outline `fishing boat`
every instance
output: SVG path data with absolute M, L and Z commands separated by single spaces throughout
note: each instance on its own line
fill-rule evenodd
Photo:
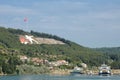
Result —
M 99 68 L 99 75 L 111 75 L 111 70 L 110 66 L 105 65 L 107 64 L 102 64 Z
M 78 66 L 74 67 L 74 68 L 71 72 L 71 74 L 83 74 L 83 68 L 77 67 Z

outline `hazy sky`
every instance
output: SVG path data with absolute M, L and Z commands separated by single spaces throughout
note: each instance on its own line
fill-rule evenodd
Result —
M 67 39 L 80 44 L 81 45 L 88 47 L 113 47 L 120 46 L 120 0 L 0 0 L 0 26 L 15 28 L 19 28 L 24 30 L 27 31 L 33 30 L 34 31 L 47 33 L 59 36 L 63 38 Z M 29 20 L 26 22 L 24 22 L 24 19 L 25 17 Z

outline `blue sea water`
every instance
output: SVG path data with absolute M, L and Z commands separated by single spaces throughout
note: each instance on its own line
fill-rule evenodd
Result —
M 91 75 L 93 76 L 89 75 L 17 75 L 13 76 L 0 76 L 0 80 L 120 80 L 120 76 L 119 75 L 105 76 Z

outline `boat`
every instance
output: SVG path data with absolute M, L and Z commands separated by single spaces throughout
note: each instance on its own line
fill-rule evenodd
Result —
M 78 66 L 74 67 L 74 69 L 69 73 L 74 74 L 83 74 L 83 68 L 77 67 Z
M 99 68 L 99 75 L 111 75 L 111 70 L 110 66 L 105 65 L 107 64 L 102 64 Z

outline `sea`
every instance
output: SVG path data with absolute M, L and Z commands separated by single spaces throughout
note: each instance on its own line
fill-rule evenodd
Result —
M 120 75 L 116 75 L 106 76 L 92 75 L 11 75 L 13 76 L 10 75 L 8 76 L 0 76 L 0 80 L 120 80 Z

